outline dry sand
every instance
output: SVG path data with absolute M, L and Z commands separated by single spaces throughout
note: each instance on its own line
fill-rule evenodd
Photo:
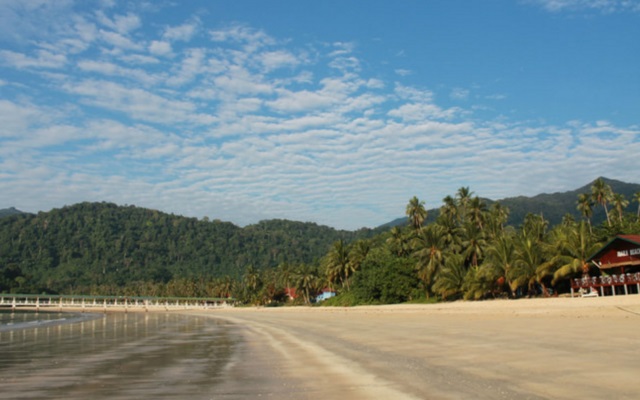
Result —
M 431 305 L 405 305 L 349 308 L 246 308 L 193 313 L 227 320 L 236 324 L 238 333 L 244 338 L 225 374 L 224 384 L 216 388 L 211 398 L 238 399 L 259 397 L 297 399 L 471 399 L 594 399 L 599 398 L 640 399 L 640 339 L 640 295 L 597 298 L 564 298 L 465 302 Z

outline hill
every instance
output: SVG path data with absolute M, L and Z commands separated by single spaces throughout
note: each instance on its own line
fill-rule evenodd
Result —
M 541 214 L 548 220 L 551 226 L 559 224 L 566 214 L 571 214 L 577 221 L 582 217 L 576 207 L 578 195 L 584 193 L 590 194 L 593 182 L 573 190 L 548 194 L 544 193 L 531 197 L 519 196 L 499 200 L 483 199 L 487 206 L 497 202 L 509 209 L 510 213 L 507 223 L 516 226 L 520 224 L 528 213 Z M 602 178 L 606 184 L 610 185 L 613 191 L 624 195 L 630 203 L 625 211 L 632 212 L 638 205 L 632 203 L 633 195 L 640 191 L 640 184 L 634 184 L 606 178 Z M 606 218 L 604 210 L 600 207 L 595 207 L 592 222 L 596 224 L 603 222 Z M 407 217 L 400 217 L 376 229 L 389 229 L 394 226 L 399 226 L 407 223 Z M 439 208 L 429 209 L 426 223 L 434 222 L 439 214 Z
M 311 263 L 325 255 L 333 242 L 340 240 L 351 241 L 360 236 L 370 234 L 366 229 L 356 232 L 340 231 L 316 224 L 273 219 L 242 228 L 228 222 L 199 220 L 132 206 L 119 206 L 108 203 L 82 203 L 37 214 L 19 214 L 0 219 L 0 276 L 9 274 L 14 281 L 16 276 L 24 276 L 24 289 L 33 292 L 47 291 L 73 293 L 98 285 L 125 285 L 138 281 L 167 282 L 174 278 L 206 278 L 228 276 L 238 279 L 249 264 L 259 269 L 274 267 L 281 263 Z
M 7 217 L 15 215 L 24 214 L 23 212 L 13 207 L 9 207 L 11 208 L 4 209 L 0 209 L 0 218 Z

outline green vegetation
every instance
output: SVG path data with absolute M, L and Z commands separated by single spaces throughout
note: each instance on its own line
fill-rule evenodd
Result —
M 580 193 L 575 193 L 573 202 L 561 222 L 553 226 L 542 214 L 527 213 L 518 224 L 510 224 L 509 208 L 498 202 L 489 203 L 476 196 L 468 187 L 460 188 L 455 195 L 445 197 L 433 221 L 422 200 L 414 197 L 409 200 L 404 224 L 380 230 L 341 231 L 313 224 L 279 220 L 265 221 L 243 228 L 224 222 L 181 217 L 130 206 L 122 207 L 106 203 L 84 203 L 35 215 L 19 214 L 0 219 L 0 292 L 199 297 L 233 297 L 245 304 L 279 305 L 284 304 L 311 304 L 318 293 L 328 287 L 339 294 L 322 304 L 338 306 L 502 297 L 545 296 L 568 290 L 568 279 L 589 272 L 588 257 L 615 234 L 640 234 L 640 212 L 625 212 L 630 203 L 624 194 L 615 192 L 605 180 L 600 179 Z M 592 217 L 599 211 L 609 216 L 596 225 Z M 640 203 L 639 191 L 628 196 L 636 203 Z

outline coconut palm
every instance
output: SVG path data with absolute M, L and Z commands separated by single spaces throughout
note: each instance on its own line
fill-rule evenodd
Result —
M 427 212 L 424 206 L 424 201 L 420 201 L 415 195 L 409 202 L 406 208 L 406 214 L 408 217 L 410 225 L 417 231 L 421 229 L 423 223 L 427 216 Z
M 318 277 L 317 270 L 312 266 L 304 264 L 301 264 L 298 268 L 295 275 L 296 289 L 300 291 L 303 295 L 306 304 L 310 304 L 311 300 L 311 294 L 315 292 L 318 288 L 319 279 Z
M 485 248 L 487 243 L 483 233 L 479 226 L 469 220 L 464 226 L 462 232 L 462 247 L 465 258 L 471 266 L 477 268 L 480 260 L 483 257 Z
M 413 244 L 414 252 L 413 254 L 417 259 L 416 269 L 418 270 L 418 276 L 424 283 L 428 297 L 434 277 L 443 264 L 444 260 L 444 254 L 446 246 L 446 235 L 443 227 L 437 224 L 431 224 L 424 228 L 414 240 Z
M 464 223 L 466 219 L 467 215 L 467 211 L 468 205 L 471 200 L 471 197 L 474 193 L 470 191 L 469 187 L 462 187 L 457 190 L 456 197 L 459 208 L 459 217 L 461 218 L 461 222 Z
M 469 202 L 468 211 L 469 219 L 475 224 L 476 224 L 481 231 L 483 230 L 483 225 L 487 211 L 486 204 L 477 196 L 472 198 Z
M 610 201 L 613 193 L 610 185 L 606 184 L 602 178 L 598 178 L 593 184 L 591 188 L 593 200 L 604 208 L 607 220 L 609 226 L 611 226 L 611 221 L 610 219 L 607 205 Z
M 629 201 L 625 199 L 625 195 L 618 193 L 614 193 L 612 196 L 612 204 L 618 213 L 619 221 L 621 224 L 623 221 L 623 217 L 624 209 L 629 205 Z
M 389 247 L 390 251 L 400 257 L 403 257 L 408 255 L 410 251 L 410 242 L 408 237 L 403 231 L 400 227 L 393 227 L 390 231 L 390 235 L 387 239 L 386 242 Z
M 583 221 L 573 227 L 566 227 L 558 226 L 553 230 L 550 240 L 553 255 L 544 267 L 547 268 L 551 266 L 555 267 L 552 284 L 562 279 L 580 272 L 584 275 L 588 275 L 589 269 L 587 259 L 600 248 L 601 244 L 596 241 Z
M 493 269 L 496 281 L 500 286 L 500 282 L 506 281 L 513 297 L 513 292 L 516 286 L 513 283 L 513 271 L 516 261 L 516 249 L 514 243 L 514 238 L 508 234 L 503 234 L 494 240 L 491 245 L 487 248 L 487 261 L 486 266 Z
M 507 222 L 509 214 L 509 209 L 497 202 L 493 203 L 486 217 L 486 220 L 491 237 L 495 238 L 504 233 L 504 227 Z
M 549 268 L 543 265 L 545 260 L 544 257 L 542 243 L 540 239 L 534 236 L 523 233 L 517 235 L 514 267 L 510 273 L 510 278 L 514 289 L 522 286 L 526 286 L 529 293 L 533 293 L 535 288 L 536 283 L 540 284 L 545 295 L 548 296 L 548 291 L 544 282 L 549 273 Z
M 448 195 L 443 200 L 443 204 L 440 208 L 440 216 L 448 220 L 453 223 L 457 222 L 458 216 L 458 206 L 455 199 Z
M 577 208 L 581 213 L 581 214 L 587 221 L 589 226 L 590 232 L 592 232 L 591 219 L 593 212 L 593 206 L 594 204 L 590 195 L 588 194 L 579 194 L 577 202 Z
M 361 266 L 368 254 L 371 249 L 371 242 L 368 240 L 357 240 L 351 247 L 348 256 L 348 261 L 350 265 L 350 270 L 354 273 L 359 270 Z
M 348 257 L 349 251 L 347 246 L 342 239 L 334 243 L 331 249 L 325 258 L 324 263 L 326 274 L 330 282 L 340 281 L 341 285 L 349 290 L 349 278 L 351 274 L 351 268 Z
M 451 254 L 446 259 L 444 265 L 438 274 L 432 288 L 434 292 L 440 295 L 444 299 L 451 297 L 456 297 L 462 294 L 462 288 L 467 272 L 467 270 L 464 265 L 464 260 L 462 256 L 458 254 Z

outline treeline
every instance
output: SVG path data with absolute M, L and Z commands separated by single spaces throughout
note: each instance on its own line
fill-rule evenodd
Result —
M 132 206 L 119 206 L 108 203 L 83 203 L 37 214 L 20 214 L 0 219 L 0 292 L 92 294 L 130 294 L 187 295 L 205 292 L 213 279 L 227 277 L 231 280 L 239 280 L 249 264 L 259 270 L 271 268 L 285 262 L 294 264 L 318 262 L 335 240 L 353 241 L 356 237 L 370 235 L 369 231 L 346 232 L 315 224 L 278 220 L 265 221 L 242 228 L 226 222 L 202 220 L 177 216 Z
M 568 279 L 591 271 L 587 258 L 617 234 L 640 234 L 640 212 L 625 212 L 631 202 L 640 204 L 640 192 L 629 199 L 613 190 L 600 178 L 584 193 L 579 194 L 573 203 L 581 218 L 567 214 L 559 225 L 552 226 L 542 215 L 529 214 L 517 225 L 508 225 L 509 209 L 498 203 L 488 204 L 465 187 L 444 198 L 435 221 L 426 224 L 428 216 L 424 203 L 414 196 L 406 207 L 407 224 L 373 235 L 372 231 L 344 232 L 313 224 L 276 220 L 241 228 L 229 223 L 186 218 L 134 207 L 122 207 L 105 203 L 85 203 L 36 215 L 18 215 L 0 220 L 0 291 L 147 296 L 233 297 L 246 304 L 274 305 L 288 303 L 310 303 L 322 289 L 333 289 L 339 295 L 323 304 L 338 305 L 375 304 L 503 297 L 548 296 L 568 290 Z M 601 209 L 608 217 L 600 224 L 592 224 L 593 213 Z
M 425 225 L 427 214 L 424 203 L 414 196 L 405 207 L 409 225 L 395 228 L 373 238 L 348 243 L 338 240 L 318 264 L 293 267 L 282 265 L 275 270 L 266 270 L 261 274 L 250 268 L 236 285 L 235 296 L 247 303 L 268 304 L 282 300 L 285 287 L 293 287 L 299 292 L 298 302 L 310 302 L 309 293 L 317 293 L 325 287 L 338 291 L 338 296 L 323 303 L 330 305 L 383 304 L 413 301 L 426 301 L 534 296 L 547 296 L 569 291 L 569 278 L 595 272 L 587 259 L 616 234 L 640 234 L 640 206 L 638 213 L 625 213 L 629 200 L 613 191 L 602 179 L 595 181 L 589 192 L 580 194 L 573 204 L 583 217 L 578 220 L 568 213 L 559 225 L 553 226 L 541 215 L 528 214 L 517 228 L 506 224 L 510 210 L 496 202 L 489 206 L 466 187 L 460 188 L 457 193 L 444 199 L 436 221 Z M 591 219 L 596 208 L 602 208 L 607 216 L 606 222 L 592 227 Z M 640 205 L 640 192 L 632 199 Z

